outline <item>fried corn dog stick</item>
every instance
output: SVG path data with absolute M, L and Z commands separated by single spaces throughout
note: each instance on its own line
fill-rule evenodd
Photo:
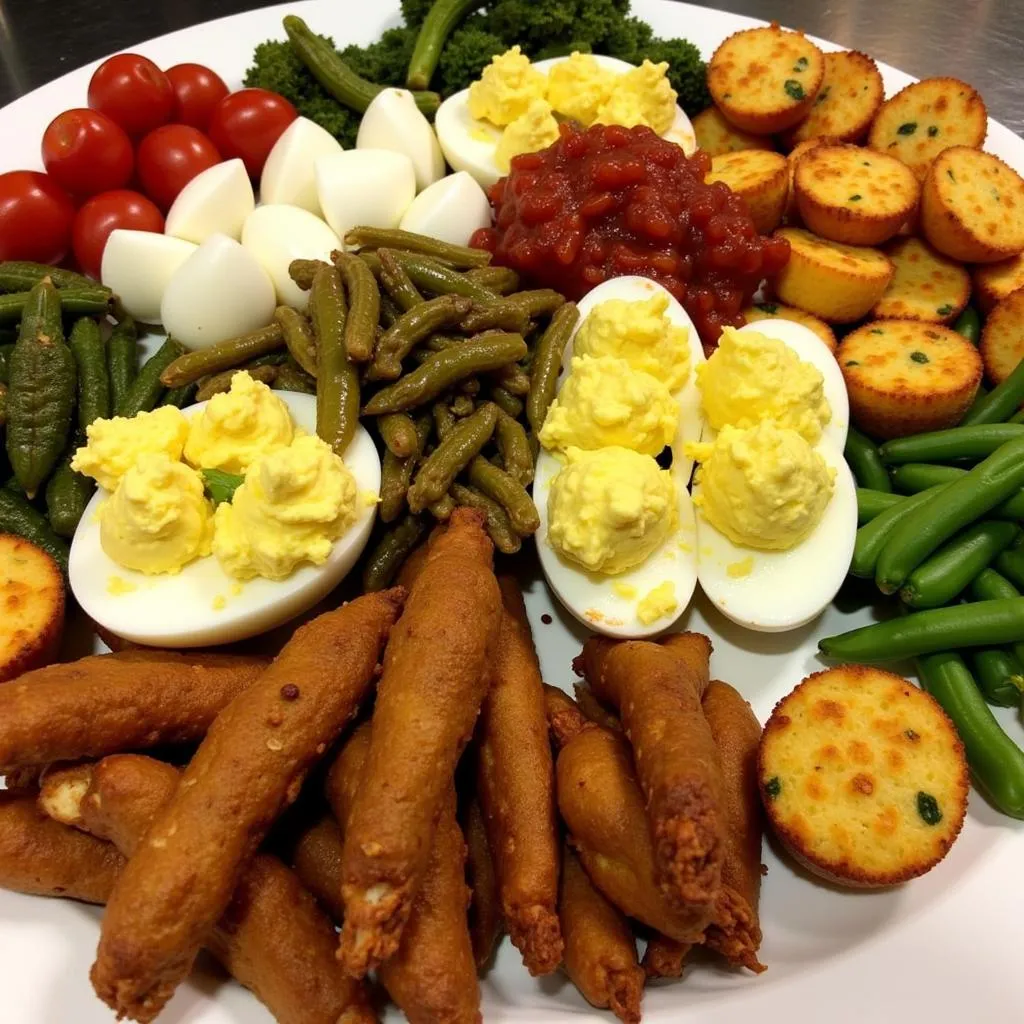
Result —
M 269 662 L 262 658 L 217 654 L 131 650 L 116 654 L 99 655 L 30 672 L 0 688 L 0 766 L 13 767 L 104 756 L 108 753 L 197 740 L 203 736 L 220 710 L 257 679 Z
M 334 960 L 335 933 L 331 923 L 296 877 L 275 857 L 258 853 L 246 868 L 223 916 L 203 943 L 240 983 L 252 991 L 281 1024 L 369 1024 L 377 1019 L 363 985 L 344 976 Z M 92 834 L 110 839 L 126 856 L 131 856 L 142 841 L 147 827 L 175 792 L 180 774 L 175 768 L 141 755 L 115 755 L 90 768 L 91 781 L 80 801 L 79 818 Z M 77 790 L 66 796 L 66 804 L 73 804 Z M 64 785 L 74 786 L 74 779 L 65 779 Z
M 465 879 L 465 844 L 455 816 L 455 790 L 452 781 L 443 797 L 428 864 L 396 952 L 377 969 L 378 978 L 412 1024 L 477 1024 L 480 1020 L 480 994 L 467 920 L 469 893 Z M 368 724 L 361 727 L 344 746 L 327 775 L 327 796 L 337 821 L 348 821 L 361 787 L 371 744 L 371 730 Z M 334 878 L 337 893 L 340 873 Z
M 467 879 L 471 893 L 469 916 L 469 928 L 475 963 L 479 972 L 486 970 L 490 965 L 503 930 L 503 924 L 496 871 L 481 808 L 477 799 L 472 799 L 466 812 L 464 830 L 467 849 Z
M 57 896 L 98 904 L 106 903 L 124 864 L 124 858 L 109 844 L 50 819 L 38 806 L 34 795 L 0 793 L 0 888 L 34 895 Z
M 669 648 L 645 641 L 614 642 L 598 636 L 587 640 L 576 667 L 585 675 L 596 697 L 617 709 L 636 760 L 637 776 L 644 794 L 657 871 L 657 882 L 666 898 L 680 908 L 701 908 L 709 912 L 720 888 L 724 833 L 721 773 L 712 736 L 700 704 L 711 648 L 710 642 L 699 634 L 681 634 Z
M 723 682 L 712 681 L 704 694 L 702 706 L 718 751 L 723 780 L 723 796 L 726 814 L 725 854 L 722 869 L 722 886 L 715 908 L 714 918 L 706 933 L 705 943 L 732 963 L 744 966 L 758 974 L 765 969 L 756 956 L 762 939 L 758 911 L 761 881 L 762 811 L 758 790 L 756 766 L 761 727 L 749 704 L 734 688 Z
M 406 607 L 388 646 L 378 690 L 366 770 L 347 825 L 343 856 L 342 889 L 345 911 L 339 955 L 348 972 L 360 977 L 395 953 L 430 856 L 434 826 L 462 749 L 470 738 L 489 682 L 489 667 L 499 624 L 501 597 L 491 565 L 493 549 L 478 511 L 462 508 L 452 514 L 447 530 L 431 544 L 426 560 L 413 585 Z
M 647 978 L 679 978 L 682 974 L 686 958 L 692 948 L 692 943 L 682 943 L 660 934 L 655 934 L 650 937 L 641 963 Z
M 593 693 L 586 685 L 578 683 L 574 685 L 574 693 L 577 704 L 582 712 L 589 721 L 615 732 L 622 732 L 622 725 L 620 719 L 600 703 Z
M 405 594 L 399 589 L 362 597 L 301 627 L 258 681 L 220 714 L 187 768 L 172 800 L 158 813 L 110 900 L 91 978 L 98 995 L 119 1014 L 142 1020 L 155 1016 L 190 970 L 200 944 L 226 908 L 244 867 L 278 815 L 295 798 L 310 767 L 338 735 L 368 691 L 381 652 Z
M 581 731 L 593 724 L 586 718 L 573 698 L 560 688 L 545 683 L 543 689 L 545 705 L 545 712 L 550 732 L 557 748 L 562 748 Z
M 566 847 L 563 861 L 559 909 L 565 944 L 564 966 L 569 977 L 586 1000 L 597 1008 L 609 1008 L 625 1024 L 638 1024 L 641 1018 L 640 1007 L 645 976 L 637 963 L 636 943 L 626 918 L 595 889 L 572 851 Z
M 524 964 L 533 976 L 553 972 L 562 960 L 562 939 L 557 911 L 560 838 L 556 819 L 552 755 L 547 735 L 543 687 L 538 660 L 519 584 L 507 576 L 499 581 L 503 603 L 503 614 L 492 669 L 492 686 L 484 702 L 478 732 L 478 794 L 499 884 L 502 912 L 510 938 L 523 955 Z

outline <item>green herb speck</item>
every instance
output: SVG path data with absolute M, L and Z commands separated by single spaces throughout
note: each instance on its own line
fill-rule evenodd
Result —
M 884 333 L 882 329 L 880 329 L 874 328 L 876 329 L 871 329 L 870 333 L 876 335 L 881 335 Z
M 847 360 L 844 365 L 850 367 L 858 366 L 861 364 L 855 360 Z
M 849 202 L 859 202 L 862 198 L 861 194 L 854 194 L 849 197 Z
M 792 69 L 794 73 L 802 73 L 808 65 L 808 59 L 806 56 L 802 56 L 797 59 L 796 63 Z
M 815 105 L 821 104 L 828 96 L 832 86 L 825 86 L 820 90 L 815 99 Z
M 778 310 L 778 305 L 774 303 L 757 303 L 757 308 L 770 315 L 776 315 Z
M 955 183 L 956 181 L 954 173 L 952 169 L 947 168 L 946 173 L 949 179 Z
M 802 101 L 805 97 L 805 92 L 800 82 L 793 79 L 785 80 L 784 89 L 788 96 L 795 101 Z
M 868 160 L 863 160 L 861 165 L 867 167 L 871 166 L 870 161 Z
M 942 818 L 942 813 L 934 796 L 922 791 L 918 791 L 916 798 L 917 810 L 919 815 L 924 822 L 929 825 L 936 825 Z
M 781 783 L 778 777 L 774 776 L 766 782 L 764 787 L 766 795 L 773 800 L 781 793 Z
M 953 308 L 951 304 L 946 304 L 941 306 L 936 309 L 936 313 L 941 316 L 948 316 L 953 312 Z
M 897 130 L 897 134 L 907 136 L 914 134 L 917 128 L 917 122 L 908 122 L 899 126 Z
M 1001 201 L 1000 194 L 996 188 L 992 187 L 990 191 L 994 199 L 997 203 Z
M 928 127 L 928 136 L 933 138 L 937 136 L 939 132 L 937 125 L 933 125 Z
M 924 353 L 920 351 L 915 351 L 910 354 L 910 359 L 916 363 L 921 364 L 925 364 L 929 363 L 929 357 Z
M 918 733 L 911 728 L 905 730 L 904 734 L 907 739 L 911 741 L 916 741 L 920 738 Z

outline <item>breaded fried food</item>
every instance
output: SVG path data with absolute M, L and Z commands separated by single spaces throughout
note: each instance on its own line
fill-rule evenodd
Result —
M 714 918 L 705 935 L 705 944 L 732 963 L 758 973 L 766 968 L 756 959 L 761 939 L 758 909 L 762 874 L 761 859 L 763 824 L 757 777 L 757 760 L 761 727 L 748 702 L 730 685 L 716 680 L 711 682 L 702 700 L 702 706 L 716 746 L 723 780 L 722 792 L 725 809 L 725 854 L 722 865 L 722 887 L 715 906 Z
M 244 868 L 280 812 L 297 797 L 308 770 L 336 738 L 368 692 L 383 647 L 400 610 L 405 593 L 399 588 L 362 597 L 299 628 L 261 678 L 219 715 L 192 760 L 170 802 L 161 809 L 111 897 L 91 978 L 98 995 L 120 1014 L 141 1020 L 155 1017 L 190 969 L 200 944 L 226 908 Z
M 4 608 L 0 621 L 0 683 L 49 663 L 56 657 L 63 631 L 65 615 L 65 583 L 59 566 L 50 555 L 22 537 L 0 531 L 0 607 Z
M 81 815 L 81 803 L 91 783 L 94 764 L 90 762 L 71 764 L 59 764 L 48 767 L 41 777 L 38 789 L 38 800 L 40 808 L 52 819 L 62 824 L 83 828 L 84 824 Z
M 468 743 L 489 685 L 490 667 L 501 616 L 501 596 L 492 568 L 493 546 L 484 529 L 482 514 L 462 507 L 452 514 L 447 530 L 431 546 L 385 654 L 383 674 L 379 684 L 366 771 L 346 829 L 342 876 L 342 894 L 346 910 L 339 955 L 348 972 L 360 977 L 395 953 L 430 857 L 433 830 L 462 749 Z
M 334 960 L 335 934 L 333 926 L 295 874 L 274 856 L 258 853 L 246 867 L 221 919 L 204 939 L 204 945 L 242 985 L 250 989 L 281 1024 L 370 1024 L 377 1019 L 363 984 L 346 977 Z M 80 817 L 89 832 L 109 839 L 128 857 L 135 853 L 153 819 L 172 797 L 178 784 L 179 772 L 169 765 L 139 755 L 114 755 L 93 767 L 89 786 L 81 801 Z
M 545 712 L 551 737 L 558 748 L 564 747 L 578 733 L 591 724 L 579 706 L 569 694 L 557 687 L 544 683 Z
M 472 799 L 466 809 L 463 830 L 467 848 L 466 877 L 470 888 L 469 929 L 474 958 L 479 972 L 485 971 L 490 965 L 504 929 L 497 875 L 481 808 L 477 799 Z
M 609 1008 L 625 1024 L 638 1024 L 641 1018 L 640 1006 L 645 977 L 637 962 L 636 942 L 625 917 L 596 890 L 572 851 L 566 848 L 564 853 L 559 908 L 565 943 L 565 971 L 584 998 L 597 1008 Z
M 588 720 L 614 732 L 622 732 L 621 720 L 601 703 L 587 686 L 577 682 L 574 686 L 574 693 L 577 705 Z
M 97 904 L 106 903 L 124 864 L 124 858 L 110 844 L 54 821 L 38 806 L 34 795 L 4 793 L 0 793 L 0 888 L 33 895 L 56 896 Z
M 224 654 L 132 650 L 121 653 L 98 655 L 33 671 L 0 688 L 0 766 L 13 767 L 104 756 L 109 753 L 201 739 L 221 709 L 256 680 L 269 663 L 268 659 Z
M 411 1024 L 477 1024 L 480 1020 L 480 995 L 467 918 L 469 891 L 465 879 L 465 844 L 457 820 L 454 782 L 450 779 L 443 795 L 427 866 L 396 952 L 378 967 L 377 976 Z M 369 725 L 362 726 L 346 743 L 328 772 L 327 796 L 337 821 L 348 822 L 362 786 L 373 735 Z M 336 877 L 337 892 L 341 892 L 340 877 Z
M 663 935 L 656 933 L 649 938 L 642 960 L 642 966 L 646 977 L 651 979 L 668 978 L 678 978 L 682 975 L 686 959 L 693 947 L 692 943 L 682 943 Z
M 658 886 L 666 899 L 681 909 L 710 911 L 720 886 L 724 830 L 721 782 L 714 743 L 700 703 L 709 669 L 711 642 L 701 634 L 692 633 L 674 641 L 669 648 L 648 641 L 615 642 L 599 636 L 588 639 L 575 666 L 587 679 L 596 697 L 617 709 L 634 754 L 637 777 L 644 794 L 657 871 Z
M 522 952 L 524 964 L 533 976 L 554 972 L 562 959 L 562 940 L 557 912 L 560 841 L 555 809 L 553 764 L 547 730 L 540 668 L 520 588 L 515 578 L 504 577 L 499 582 L 504 607 L 492 668 L 491 688 L 485 700 L 478 730 L 478 796 L 484 816 L 499 885 L 502 913 L 511 942 Z

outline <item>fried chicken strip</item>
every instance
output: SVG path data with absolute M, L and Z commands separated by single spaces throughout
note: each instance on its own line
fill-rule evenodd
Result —
M 486 970 L 491 963 L 504 927 L 497 876 L 483 815 L 478 800 L 474 798 L 468 804 L 465 815 L 464 832 L 467 849 L 466 874 L 471 893 L 469 916 L 469 928 L 475 963 L 479 972 Z
M 93 656 L 32 671 L 0 687 L 0 765 L 9 768 L 101 756 L 109 753 L 198 740 L 204 735 L 219 712 L 257 679 L 269 663 L 268 659 L 221 654 L 132 650 L 121 653 Z
M 576 701 L 580 709 L 587 719 L 611 731 L 622 732 L 621 720 L 601 704 L 590 689 L 585 685 L 577 683 L 574 687 L 574 693 Z
M 398 946 L 430 857 L 434 828 L 461 752 L 471 735 L 489 684 L 489 669 L 500 620 L 501 596 L 491 565 L 493 549 L 478 511 L 461 507 L 452 514 L 447 530 L 433 541 L 390 641 L 379 686 L 365 774 L 349 816 L 343 853 L 342 893 L 346 911 L 338 955 L 349 973 L 360 977 L 390 957 Z
M 465 844 L 456 819 L 454 784 L 450 782 L 443 799 L 427 868 L 396 952 L 378 967 L 377 976 L 411 1024 L 477 1024 L 480 1020 L 480 996 L 467 919 L 469 893 L 465 878 Z M 348 822 L 363 780 L 371 739 L 371 725 L 365 723 L 346 743 L 328 772 L 327 795 L 337 822 Z M 333 884 L 333 911 L 340 922 L 343 909 L 339 905 L 342 831 L 336 825 L 332 837 L 322 829 L 314 838 L 318 849 L 309 848 L 296 861 L 297 867 L 316 856 L 321 863 L 312 882 Z
M 565 944 L 564 966 L 567 974 L 585 999 L 597 1008 L 609 1008 L 625 1024 L 638 1024 L 641 1018 L 640 1006 L 645 977 L 637 962 L 636 942 L 625 917 L 596 890 L 571 849 L 566 848 L 563 861 L 559 909 Z
M 693 943 L 682 943 L 663 935 L 656 933 L 650 937 L 641 963 L 647 978 L 679 978 L 682 974 L 686 958 L 693 947 Z
M 499 579 L 504 610 L 492 668 L 492 684 L 484 704 L 478 731 L 478 794 L 498 879 L 502 912 L 511 941 L 522 952 L 524 964 L 533 976 L 553 972 L 562 960 L 562 939 L 557 911 L 560 842 L 555 810 L 553 765 L 547 730 L 540 668 L 519 584 L 511 577 Z
M 308 770 L 340 733 L 370 688 L 378 659 L 403 602 L 404 592 L 398 589 L 362 597 L 299 628 L 263 675 L 220 714 L 188 766 L 172 799 L 159 811 L 111 897 L 91 978 L 98 995 L 118 1013 L 141 1021 L 154 1018 L 189 971 L 201 943 L 224 912 L 248 861 L 281 811 L 297 797 Z
M 574 699 L 562 689 L 545 683 L 543 689 L 546 717 L 551 737 L 558 749 L 562 748 L 582 730 L 592 724 L 586 717 Z
M 575 666 L 587 679 L 596 698 L 617 710 L 635 756 L 637 776 L 644 795 L 657 872 L 655 877 L 664 896 L 681 910 L 695 909 L 710 913 L 720 887 L 725 833 L 721 773 L 712 736 L 700 705 L 712 646 L 701 634 L 683 634 L 668 647 L 645 641 L 614 642 L 602 637 L 590 638 Z

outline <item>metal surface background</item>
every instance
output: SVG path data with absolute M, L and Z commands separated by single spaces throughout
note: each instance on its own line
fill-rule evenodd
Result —
M 1021 80 L 1021 56 L 1024 45 L 1024 0 L 747 0 L 718 0 L 708 6 L 779 22 L 866 52 L 917 77 L 950 75 L 964 79 L 981 91 L 991 116 L 1024 135 L 1024 89 Z M 280 0 L 109 0 L 0 0 L 0 105 L 88 61 L 169 31 Z

